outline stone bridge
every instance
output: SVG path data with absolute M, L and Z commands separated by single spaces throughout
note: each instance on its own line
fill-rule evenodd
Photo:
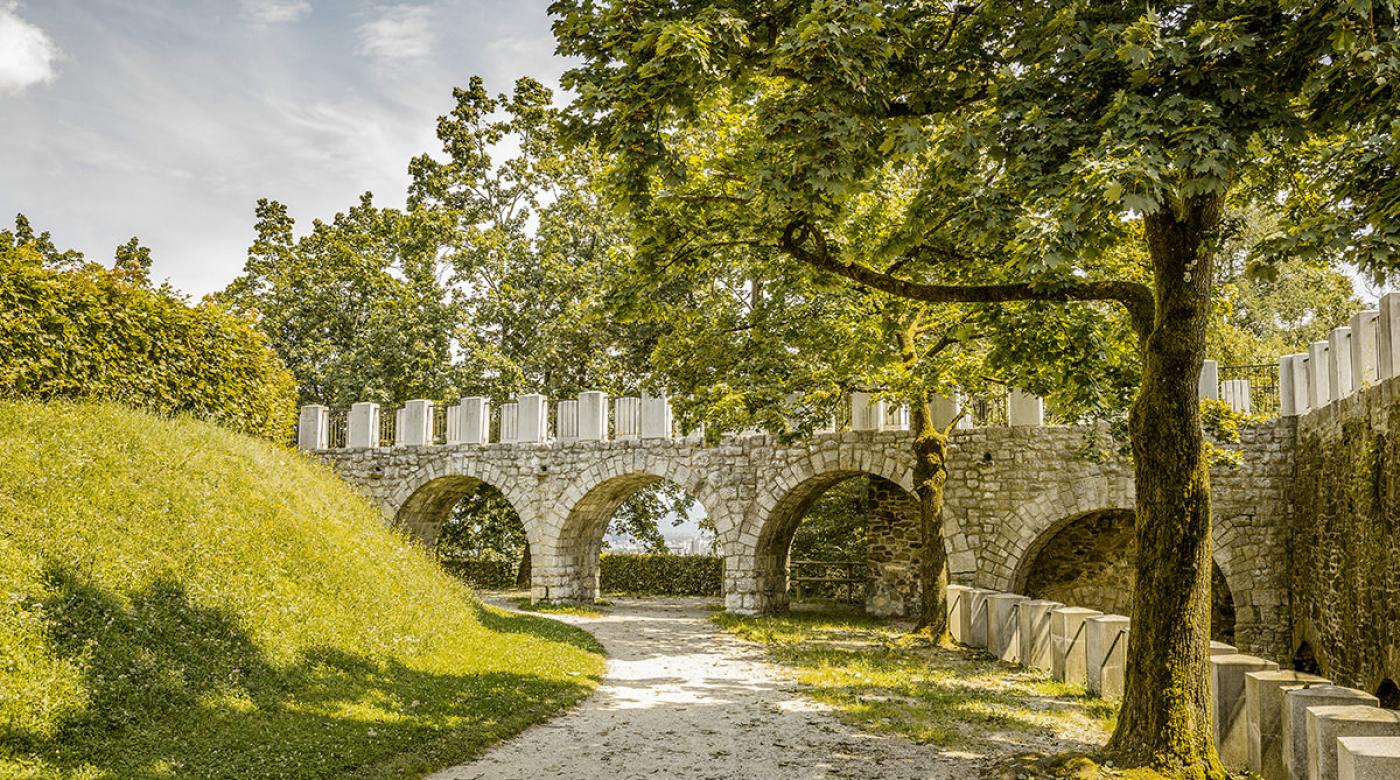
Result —
M 559 408 L 558 438 L 542 436 L 548 405 L 533 395 L 513 409 L 502 409 L 502 443 L 432 444 L 433 406 L 417 401 L 397 413 L 400 446 L 378 447 L 372 404 L 351 411 L 348 441 L 330 441 L 325 407 L 303 409 L 301 442 L 379 504 L 388 520 L 431 545 L 457 502 L 483 482 L 498 488 L 518 513 L 530 543 L 533 599 L 590 601 L 598 596 L 599 553 L 608 523 L 623 501 L 644 485 L 667 479 L 686 490 L 700 503 L 717 528 L 716 548 L 723 557 L 725 608 L 746 614 L 786 608 L 788 547 L 805 512 L 825 490 L 858 475 L 870 477 L 877 499 L 869 530 L 871 580 L 866 607 L 887 614 L 905 613 L 916 606 L 917 505 L 912 495 L 911 433 L 888 428 L 888 420 L 853 420 L 854 430 L 823 433 L 789 444 L 767 435 L 728 436 L 715 445 L 669 436 L 669 410 L 647 438 L 628 407 L 625 439 L 607 436 L 607 399 L 581 398 L 577 407 Z M 1010 421 L 1028 424 L 954 430 L 949 458 L 945 516 L 949 563 L 953 579 L 1000 591 L 1029 592 L 1039 566 L 1125 567 L 1120 546 L 1106 562 L 1091 537 L 1071 532 L 1082 523 L 1122 526 L 1135 501 L 1131 467 L 1120 459 L 1091 456 L 1104 443 L 1102 429 L 1037 425 L 1039 412 L 1018 414 L 1014 397 Z M 1212 474 L 1216 579 L 1227 587 L 1237 646 L 1275 658 L 1289 653 L 1287 520 L 1296 418 L 1286 417 L 1242 432 L 1240 465 L 1216 467 Z M 489 442 L 490 415 L 483 399 L 467 399 L 448 414 L 446 440 Z M 1054 561 L 1037 563 L 1050 545 L 1058 545 Z

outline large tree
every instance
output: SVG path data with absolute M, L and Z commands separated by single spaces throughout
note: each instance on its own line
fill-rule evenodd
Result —
M 1125 762 L 1203 778 L 1224 775 L 1211 740 L 1207 671 L 1211 562 L 1209 477 L 1196 394 L 1228 204 L 1278 211 L 1280 229 L 1253 248 L 1263 262 L 1285 253 L 1347 252 L 1364 269 L 1384 273 L 1400 240 L 1400 185 L 1396 184 L 1395 88 L 1400 71 L 1395 2 L 1104 3 L 1073 0 L 965 4 L 852 0 L 678 2 L 559 0 L 552 6 L 561 53 L 583 60 L 565 76 L 590 135 L 619 156 L 619 172 L 639 223 L 665 226 L 638 249 L 662 259 L 694 237 L 718 235 L 780 250 L 792 260 L 897 296 L 928 302 L 1114 301 L 1126 310 L 1140 346 L 1143 377 L 1129 418 L 1137 486 L 1137 573 L 1126 694 L 1111 746 Z M 891 176 L 913 176 L 919 188 L 903 207 L 901 227 L 880 241 L 850 241 L 855 204 L 878 193 Z M 1140 274 L 1104 261 L 1135 235 L 1149 263 Z

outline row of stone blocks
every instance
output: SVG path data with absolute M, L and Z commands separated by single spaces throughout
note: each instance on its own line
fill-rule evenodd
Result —
M 1339 686 L 1314 675 L 1279 669 L 1275 662 L 1243 654 L 1228 644 L 1212 642 L 1210 648 L 1212 720 L 1217 751 L 1228 770 L 1248 769 L 1270 780 L 1400 780 L 1400 713 L 1380 708 L 1376 696 Z M 1084 685 L 1091 694 L 1107 698 L 1121 698 L 1124 688 L 1130 618 L 1050 601 L 955 584 L 948 587 L 948 625 L 955 642 L 986 650 L 1000 660 L 1048 671 L 1058 681 Z

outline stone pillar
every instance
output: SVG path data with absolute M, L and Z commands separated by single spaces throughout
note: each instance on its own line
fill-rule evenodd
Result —
M 1309 708 L 1306 713 L 1308 772 L 1308 780 L 1338 780 L 1338 739 L 1342 737 L 1383 737 L 1400 738 L 1400 713 L 1373 706 L 1342 705 Z
M 1337 327 L 1331 331 L 1328 338 L 1329 368 L 1328 374 L 1331 397 L 1335 400 L 1340 400 L 1350 396 L 1353 391 L 1352 379 L 1353 373 L 1351 364 L 1352 352 L 1351 340 L 1353 331 L 1348 327 Z
M 555 421 L 555 438 L 563 443 L 579 440 L 579 402 L 575 400 L 562 400 L 557 403 Z
M 1214 360 L 1205 360 L 1202 364 L 1201 371 L 1198 378 L 1198 399 L 1203 400 L 1219 400 L 1219 385 L 1218 362 Z
M 1099 611 L 1078 607 L 1062 607 L 1051 611 L 1052 673 L 1055 679 L 1068 684 L 1087 684 L 1087 667 L 1085 641 L 1085 622 L 1088 618 L 1102 615 Z
M 639 438 L 641 425 L 641 399 L 634 397 L 621 397 L 614 400 L 614 435 L 617 440 L 633 440 Z
M 640 435 L 642 439 L 670 439 L 672 435 L 672 415 L 668 398 L 664 395 L 654 397 L 644 393 L 641 402 L 641 412 Z
M 988 609 L 987 631 L 988 637 L 987 650 L 1001 661 L 1020 664 L 1021 658 L 1019 635 L 1019 606 L 1030 600 L 1018 594 L 996 593 L 986 597 Z
M 1293 365 L 1294 356 L 1286 355 L 1279 358 L 1279 413 L 1281 417 L 1290 417 L 1297 416 L 1298 412 L 1295 400 Z
M 420 399 L 407 401 L 398 418 L 396 428 L 396 444 L 403 446 L 426 446 L 432 444 L 433 405 L 431 401 Z
M 1043 399 L 1012 387 L 1009 391 L 1008 404 L 1008 421 L 1010 426 L 1043 426 Z
M 1125 666 L 1126 650 L 1130 621 L 1128 617 L 1122 615 L 1109 614 L 1087 617 L 1085 624 L 1086 687 L 1089 693 L 1105 698 L 1122 698 L 1125 681 Z
M 517 396 L 517 432 L 516 441 L 520 443 L 540 443 L 546 441 L 548 432 L 548 407 L 546 398 L 539 394 L 525 394 Z
M 1330 361 L 1328 341 L 1319 341 L 1311 344 L 1309 350 L 1308 370 L 1309 382 L 1309 405 L 1311 410 L 1319 410 L 1330 404 L 1332 397 L 1329 382 L 1330 371 L 1329 366 Z
M 1281 733 L 1283 740 L 1282 748 L 1285 768 L 1289 777 L 1295 780 L 1304 780 L 1308 777 L 1307 726 L 1306 712 L 1308 708 L 1344 705 L 1356 705 L 1377 706 L 1377 698 L 1362 691 L 1333 685 L 1317 685 L 1285 692 L 1285 705 L 1282 711 Z
M 585 441 L 608 441 L 608 394 L 598 391 L 586 391 L 579 394 L 577 403 L 578 413 L 578 438 Z
M 931 408 L 934 426 L 941 431 L 947 428 L 962 410 L 962 399 L 960 391 L 954 390 L 951 395 L 934 395 L 931 400 Z M 966 427 L 963 423 L 970 423 L 970 417 L 966 416 L 959 419 L 958 428 Z
M 1377 341 L 1378 361 L 1378 377 L 1381 381 L 1400 375 L 1400 293 L 1390 292 L 1381 296 L 1377 321 L 1378 335 Z
M 517 443 L 519 430 L 518 425 L 519 420 L 518 403 L 510 402 L 501 405 L 500 411 L 499 442 L 505 444 Z
M 323 405 L 313 404 L 301 407 L 298 425 L 298 448 L 302 451 L 317 451 L 327 449 L 329 440 L 329 408 Z
M 1283 737 L 1282 728 L 1285 694 L 1289 691 L 1320 685 L 1331 684 L 1326 679 L 1306 673 L 1289 670 L 1247 672 L 1245 676 L 1246 719 L 1248 738 L 1248 769 L 1268 780 L 1287 780 L 1283 756 Z
M 1337 755 L 1339 780 L 1393 780 L 1400 777 L 1400 737 L 1343 736 L 1338 739 Z
M 1308 413 L 1311 409 L 1309 376 L 1310 372 L 1310 359 L 1306 353 L 1293 354 L 1292 369 L 1293 373 L 1294 409 L 1296 414 L 1300 415 Z
M 850 397 L 851 407 L 851 424 L 852 430 L 861 431 L 877 431 L 884 429 L 887 407 L 886 402 L 875 398 L 873 394 L 864 392 L 852 392 Z
M 967 636 L 964 632 L 961 617 L 965 599 L 970 600 L 971 587 L 958 584 L 949 584 L 946 589 L 947 619 L 949 633 L 955 642 L 966 644 Z
M 380 408 L 377 403 L 369 402 L 358 402 L 351 406 L 347 419 L 347 447 L 358 449 L 372 449 L 379 447 Z
M 1278 670 L 1278 663 L 1253 656 L 1241 654 L 1214 655 L 1210 659 L 1210 682 L 1213 726 L 1215 743 L 1223 765 L 1230 770 L 1241 770 L 1248 766 L 1248 730 L 1246 714 L 1245 675 L 1250 672 Z
M 1378 322 L 1379 312 L 1375 310 L 1366 310 L 1353 315 L 1349 322 L 1351 333 L 1350 345 L 1351 353 L 1352 384 L 1354 389 L 1359 390 L 1377 384 L 1379 380 L 1378 365 Z
M 1048 600 L 1034 599 L 1021 603 L 1018 609 L 1018 626 L 1021 663 L 1025 666 L 1046 671 L 1053 670 L 1053 644 L 1051 636 L 1051 612 L 1064 606 L 1062 603 Z
M 465 397 L 460 400 L 458 407 L 458 426 L 461 443 L 472 445 L 490 444 L 490 402 L 488 398 L 480 397 Z

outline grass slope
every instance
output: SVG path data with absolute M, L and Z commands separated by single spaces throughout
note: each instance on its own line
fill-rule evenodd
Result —
M 384 527 L 377 512 L 325 469 L 279 447 L 193 420 L 164 420 L 111 405 L 0 403 L 0 778 L 355 777 L 411 776 L 459 760 L 579 700 L 593 689 L 604 667 L 599 648 L 587 634 L 554 621 L 503 613 L 483 606 L 421 551 Z

